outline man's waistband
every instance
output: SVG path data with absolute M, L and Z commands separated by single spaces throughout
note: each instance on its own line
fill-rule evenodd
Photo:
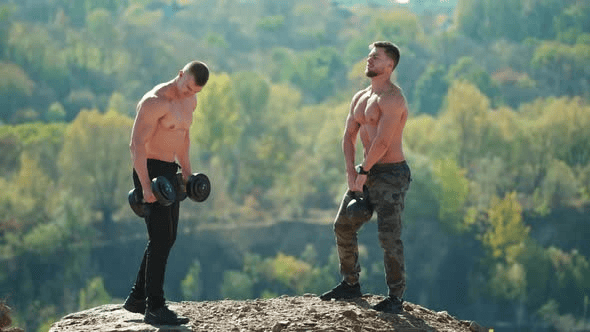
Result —
M 392 163 L 384 163 L 376 164 L 372 166 L 369 172 L 369 174 L 375 174 L 380 173 L 387 172 L 398 169 L 401 167 L 407 167 L 407 163 L 405 160 L 403 161 Z
M 148 165 L 155 165 L 166 166 L 179 167 L 178 163 L 174 162 L 165 161 L 157 159 L 148 158 L 147 161 Z

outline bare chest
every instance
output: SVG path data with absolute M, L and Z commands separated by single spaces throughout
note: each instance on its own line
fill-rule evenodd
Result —
M 362 125 L 377 125 L 378 122 L 381 115 L 381 111 L 378 104 L 378 96 L 374 94 L 366 94 L 361 97 L 355 107 L 354 112 L 355 120 Z
M 168 106 L 168 110 L 164 116 L 160 120 L 160 125 L 166 129 L 171 130 L 188 130 L 192 124 L 193 116 L 193 110 L 190 104 L 185 101 L 172 101 Z

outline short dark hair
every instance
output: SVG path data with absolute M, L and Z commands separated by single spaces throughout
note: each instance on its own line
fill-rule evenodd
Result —
M 375 47 L 383 48 L 387 56 L 391 58 L 394 62 L 394 64 L 393 68 L 394 70 L 397 66 L 399 62 L 400 58 L 400 51 L 398 46 L 390 42 L 386 41 L 377 41 L 372 43 L 369 47 L 372 48 L 377 48 Z
M 207 82 L 209 78 L 209 70 L 206 64 L 202 62 L 198 61 L 192 61 L 185 66 L 185 71 L 187 71 L 194 77 L 196 85 L 203 87 Z

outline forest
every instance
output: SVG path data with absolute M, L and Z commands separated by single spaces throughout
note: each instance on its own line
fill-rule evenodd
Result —
M 119 303 L 128 295 L 109 286 L 115 281 L 95 263 L 96 252 L 147 234 L 128 204 L 127 193 L 132 187 L 129 141 L 137 100 L 156 84 L 173 79 L 188 60 L 202 60 L 212 69 L 209 81 L 199 95 L 191 132 L 191 162 L 195 171 L 209 175 L 213 192 L 204 204 L 181 204 L 181 223 L 190 235 L 206 229 L 234 229 L 254 225 L 270 227 L 281 223 L 324 224 L 328 233 L 346 185 L 341 139 L 352 95 L 370 82 L 363 74 L 370 43 L 379 40 L 392 41 L 401 48 L 401 60 L 392 78 L 404 91 L 410 113 L 404 132 L 404 151 L 414 178 L 405 204 L 404 223 L 408 230 L 421 229 L 429 235 L 416 246 L 406 246 L 408 265 L 424 260 L 420 274 L 430 289 L 407 294 L 409 301 L 463 315 L 479 311 L 487 325 L 510 322 L 510 331 L 587 331 L 590 288 L 590 89 L 590 1 L 582 0 L 412 0 L 405 4 L 391 1 L 263 0 L 0 0 L 0 149 L 0 301 L 12 308 L 13 326 L 41 332 L 66 314 L 106 303 Z M 183 266 L 176 300 L 242 299 L 322 292 L 339 280 L 333 241 L 316 247 L 310 234 L 299 253 L 241 253 L 240 266 L 223 268 L 216 286 L 203 284 L 205 262 L 191 261 Z M 364 253 L 366 292 L 382 292 L 383 276 L 381 257 Z M 416 252 L 430 243 L 441 246 L 430 250 L 449 253 L 444 263 Z M 443 289 L 450 279 L 460 284 L 461 300 Z M 360 146 L 356 160 L 363 160 Z

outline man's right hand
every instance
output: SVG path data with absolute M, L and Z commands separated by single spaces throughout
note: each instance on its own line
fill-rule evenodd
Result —
M 145 190 L 144 188 L 143 198 L 144 196 L 144 201 L 147 203 L 153 203 L 157 201 L 157 199 L 151 190 Z

